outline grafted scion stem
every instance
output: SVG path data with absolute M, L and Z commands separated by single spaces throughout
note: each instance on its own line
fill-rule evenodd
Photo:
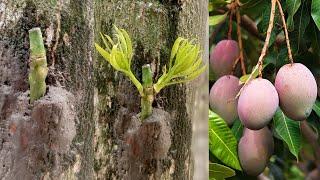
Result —
M 34 28 L 30 30 L 29 30 L 30 52 L 30 68 L 29 75 L 30 95 L 30 99 L 31 103 L 40 98 L 45 94 L 46 90 L 46 85 L 45 80 L 48 72 L 46 54 L 45 47 L 44 47 L 42 34 L 40 28 Z
M 141 98 L 141 119 L 142 121 L 152 114 L 152 104 L 154 100 L 153 82 L 152 77 L 153 77 L 151 69 L 150 64 L 147 64 L 142 67 L 142 80 L 143 90 L 143 94 Z

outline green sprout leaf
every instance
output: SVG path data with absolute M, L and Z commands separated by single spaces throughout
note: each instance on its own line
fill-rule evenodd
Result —
M 200 50 L 200 45 L 193 45 L 193 41 L 189 41 L 186 39 L 180 37 L 176 39 L 176 40 L 172 48 L 168 69 L 164 68 L 163 74 L 158 80 L 154 87 L 155 92 L 157 93 L 163 88 L 170 85 L 187 82 L 192 80 L 198 77 L 201 73 L 205 71 L 206 67 L 202 65 L 202 60 Z
M 110 63 L 113 68 L 127 75 L 137 88 L 141 96 L 143 96 L 143 87 L 140 82 L 136 79 L 135 75 L 132 73 L 131 68 L 131 63 L 133 55 L 132 41 L 131 40 L 127 32 L 123 29 L 119 29 L 116 27 L 114 27 L 116 31 L 116 42 L 114 42 L 110 36 L 101 34 L 101 37 L 104 44 L 105 48 L 102 47 L 96 43 L 95 42 L 95 46 L 97 50 L 104 59 L 109 63 Z

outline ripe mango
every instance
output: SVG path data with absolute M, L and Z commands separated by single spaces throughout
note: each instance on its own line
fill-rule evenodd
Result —
M 213 73 L 217 79 L 232 72 L 233 65 L 236 59 L 239 57 L 240 53 L 239 47 L 237 42 L 233 40 L 221 40 L 212 50 L 210 56 L 210 66 Z
M 238 103 L 238 114 L 241 121 L 244 126 L 252 130 L 257 130 L 262 128 L 266 126 L 270 121 L 274 115 L 279 105 L 279 100 L 277 92 L 275 88 L 271 82 L 265 79 L 257 78 L 258 79 L 251 80 L 244 88 L 239 98 Z
M 231 125 L 238 116 L 237 109 L 237 99 L 235 98 L 239 91 L 241 87 L 239 83 L 239 79 L 236 77 L 232 75 L 225 75 L 218 79 L 212 87 L 210 91 L 210 97 L 209 101 L 211 109 L 218 114 L 226 121 L 228 125 Z
M 269 127 L 265 127 L 259 130 L 252 130 L 245 128 L 244 131 L 243 135 L 239 142 L 238 147 L 238 154 L 240 162 L 241 165 L 243 170 L 248 174 L 252 176 L 256 176 L 262 173 L 267 165 L 271 156 L 273 153 L 274 147 L 274 143 L 273 139 L 272 134 L 268 128 Z
M 312 73 L 307 67 L 300 63 L 294 63 L 292 64 L 287 64 L 281 67 L 276 75 L 275 84 L 276 89 L 279 95 L 280 103 L 280 107 L 286 116 L 294 120 L 300 121 L 306 119 L 310 114 L 312 110 L 313 104 L 315 103 L 317 95 L 317 86 L 316 81 Z

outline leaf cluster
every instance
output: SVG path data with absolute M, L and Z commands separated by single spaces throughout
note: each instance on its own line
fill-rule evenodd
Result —
M 206 67 L 205 65 L 202 65 L 202 60 L 201 53 L 199 45 L 195 45 L 193 40 L 190 41 L 181 37 L 178 37 L 173 45 L 169 62 L 168 71 L 165 66 L 163 69 L 163 73 L 156 83 L 153 86 L 155 93 L 159 93 L 161 89 L 167 86 L 180 83 L 184 83 L 192 80 L 198 77 L 201 73 L 205 71 Z M 127 32 L 123 29 L 119 29 L 115 26 L 117 42 L 114 42 L 110 36 L 101 34 L 102 39 L 104 44 L 104 48 L 99 45 L 95 42 L 95 46 L 97 50 L 103 57 L 115 70 L 122 72 L 130 79 L 137 88 L 141 96 L 144 96 L 143 87 L 139 80 L 135 76 L 131 70 L 131 67 L 133 55 L 133 51 L 132 42 Z

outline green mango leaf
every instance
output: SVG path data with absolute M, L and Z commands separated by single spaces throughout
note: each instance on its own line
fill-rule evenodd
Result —
M 212 180 L 224 180 L 224 179 L 232 177 L 236 175 L 234 170 L 226 166 L 220 164 L 214 163 L 209 163 L 209 179 Z
M 261 17 L 261 21 L 258 23 L 257 27 L 259 32 L 265 34 L 266 34 L 267 29 L 269 24 L 270 14 L 271 8 L 271 4 L 269 3 L 267 4 L 265 4 L 262 9 L 260 17 Z
M 317 99 L 314 105 L 313 104 L 313 109 L 316 114 L 320 117 L 320 101 L 318 100 Z
M 320 55 L 320 35 L 319 31 L 316 26 L 317 25 L 311 24 L 313 25 L 312 28 L 311 34 L 312 34 L 311 36 L 313 40 L 312 43 L 312 48 L 314 51 L 314 52 L 318 54 L 319 57 Z
M 304 34 L 308 25 L 310 21 L 310 17 L 306 3 L 303 3 L 299 12 L 298 15 L 297 19 L 298 19 L 297 23 L 298 29 L 297 27 L 298 35 L 297 51 L 299 51 L 301 42 L 302 42 L 304 38 Z
M 231 130 L 236 138 L 238 142 L 242 136 L 243 130 L 243 126 L 239 118 L 237 118 L 233 124 L 232 128 L 231 129 Z
M 287 22 L 288 28 L 291 32 L 294 28 L 294 24 L 293 17 L 298 10 L 301 4 L 301 0 L 287 0 L 286 3 L 287 7 L 288 17 Z
M 320 0 L 312 0 L 311 11 L 311 15 L 314 21 L 317 26 L 319 31 L 320 31 Z
M 213 112 L 209 110 L 209 149 L 211 152 L 213 154 L 221 161 L 225 164 L 233 168 L 238 170 L 242 170 L 239 161 L 237 151 L 237 141 L 235 137 L 230 129 L 227 125 L 226 123 L 220 116 Z
M 225 20 L 226 16 L 227 18 L 227 13 L 224 14 L 220 15 L 218 15 L 210 16 L 209 19 L 209 26 L 214 26 L 220 23 Z
M 301 148 L 301 143 L 302 141 L 300 129 L 300 122 L 289 119 L 281 110 L 279 107 L 273 119 L 274 126 L 276 132 L 280 137 L 288 146 L 290 151 L 297 159 L 298 161 L 298 155 Z
M 273 49 L 269 49 L 268 53 L 265 57 L 264 61 L 265 63 L 269 63 L 275 65 L 277 64 L 277 58 L 278 54 L 279 54 L 277 50 Z

